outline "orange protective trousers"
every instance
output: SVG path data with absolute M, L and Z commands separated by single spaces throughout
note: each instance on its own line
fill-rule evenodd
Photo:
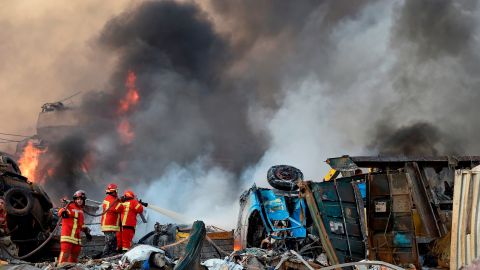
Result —
M 132 245 L 132 241 L 135 233 L 135 229 L 130 227 L 124 227 L 120 230 L 122 231 L 117 232 L 117 246 L 118 250 L 123 250 L 125 251 L 130 249 Z
M 78 262 L 78 257 L 80 253 L 81 249 L 81 245 L 79 245 L 67 242 L 61 242 L 60 244 L 61 250 L 58 261 L 60 263 L 71 262 L 75 263 Z

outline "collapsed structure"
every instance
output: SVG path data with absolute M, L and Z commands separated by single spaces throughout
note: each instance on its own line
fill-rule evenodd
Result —
M 254 267 L 261 269 L 318 269 L 329 265 L 382 264 L 392 268 L 396 265 L 404 268 L 437 267 L 447 267 L 457 269 L 472 262 L 480 252 L 476 249 L 477 233 L 480 228 L 476 221 L 479 201 L 478 196 L 479 182 L 478 175 L 471 169 L 480 164 L 480 156 L 450 157 L 354 157 L 345 156 L 326 160 L 332 169 L 322 182 L 304 181 L 302 171 L 287 165 L 274 166 L 268 171 L 267 178 L 274 189 L 259 188 L 254 185 L 240 196 L 240 211 L 235 233 L 205 227 L 202 222 L 190 228 L 174 224 L 156 224 L 153 230 L 140 239 L 139 244 L 147 245 L 149 257 L 140 261 L 162 269 L 218 269 L 222 265 L 231 269 L 247 269 Z M 39 244 L 50 239 L 58 219 L 47 194 L 37 185 L 22 176 L 13 158 L 2 155 L 1 193 L 5 196 L 12 241 L 19 247 L 19 256 L 29 253 Z M 34 261 L 52 259 L 56 253 L 55 246 L 52 242 L 27 260 Z M 102 237 L 97 236 L 94 243 L 84 249 L 84 263 L 103 247 Z M 138 261 L 132 264 L 131 254 L 122 259 L 125 267 L 140 267 Z M 461 205 L 467 205 L 466 211 L 461 209 Z M 455 236 L 450 246 L 450 235 Z M 95 261 L 89 261 L 90 266 L 95 266 Z M 104 263 L 106 259 L 96 262 Z
M 293 191 L 286 185 L 275 186 L 283 190 L 260 189 L 254 186 L 241 196 L 241 211 L 236 232 L 236 249 L 252 247 L 271 247 L 271 239 L 275 239 L 275 245 L 285 250 L 294 249 L 318 263 L 320 254 L 325 254 L 330 265 L 361 261 L 366 259 L 383 261 L 404 267 L 448 267 L 450 263 L 450 234 L 452 227 L 454 183 L 456 170 L 470 169 L 480 164 L 480 156 L 450 157 L 354 157 L 344 156 L 326 160 L 332 169 L 323 182 L 304 181 L 287 173 L 283 180 L 295 182 L 300 191 Z

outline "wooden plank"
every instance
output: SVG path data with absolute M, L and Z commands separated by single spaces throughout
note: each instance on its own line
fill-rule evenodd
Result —
M 463 174 L 462 185 L 461 193 L 462 199 L 461 205 L 464 206 L 459 210 L 462 212 L 461 219 L 460 235 L 461 253 L 461 266 L 468 264 L 467 252 L 468 248 L 467 247 L 466 235 L 467 235 L 467 224 L 469 214 L 468 211 L 469 198 L 468 197 L 470 187 L 471 173 L 467 172 Z
M 471 226 L 470 224 L 471 231 L 470 246 L 471 254 L 473 258 L 477 258 L 479 254 L 477 245 L 478 239 L 478 216 L 477 212 L 480 210 L 479 205 L 479 192 L 480 184 L 478 176 L 478 173 L 473 172 L 472 179 L 473 184 L 472 193 L 472 206 L 470 214 Z
M 459 259 L 460 251 L 458 247 L 459 241 L 460 210 L 462 182 L 463 171 L 455 171 L 454 187 L 453 206 L 451 233 L 451 240 L 450 263 L 450 269 L 459 269 Z
M 229 231 L 225 232 L 215 232 L 207 233 L 207 236 L 211 239 L 232 239 L 233 241 L 233 231 Z

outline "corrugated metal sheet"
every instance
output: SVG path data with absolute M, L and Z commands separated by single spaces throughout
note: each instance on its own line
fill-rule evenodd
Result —
M 480 203 L 479 199 L 480 181 L 480 170 L 474 169 L 472 170 L 457 170 L 455 174 L 454 187 L 453 210 L 451 237 L 450 264 L 450 269 L 458 269 L 464 266 L 471 264 L 473 260 L 480 256 L 480 226 L 479 217 Z

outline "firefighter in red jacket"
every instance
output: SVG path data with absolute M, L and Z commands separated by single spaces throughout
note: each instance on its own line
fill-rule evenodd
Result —
M 146 203 L 141 203 L 135 198 L 135 194 L 130 190 L 126 190 L 122 199 L 123 211 L 121 214 L 121 232 L 117 235 L 117 239 L 121 239 L 119 240 L 117 245 L 120 250 L 125 251 L 130 249 L 135 232 L 135 228 L 137 223 L 137 214 L 143 214 L 143 208 L 142 204 Z
M 118 197 L 118 188 L 116 184 L 112 183 L 107 186 L 106 191 L 106 196 L 102 204 L 103 211 L 104 213 L 101 218 L 101 229 L 105 236 L 105 244 L 103 252 L 103 256 L 111 254 L 115 252 L 117 248 L 117 241 L 120 240 L 116 238 L 116 234 L 120 231 L 120 215 L 123 210 L 123 206 Z
M 86 235 L 87 239 L 91 240 L 90 229 L 84 225 L 84 214 L 83 209 L 85 204 L 86 196 L 84 190 L 79 190 L 74 193 L 72 201 L 58 211 L 58 215 L 62 218 L 62 226 L 60 242 L 61 246 L 61 250 L 58 261 L 60 266 L 67 262 L 76 263 L 81 249 L 81 241 L 80 232 L 83 231 Z

